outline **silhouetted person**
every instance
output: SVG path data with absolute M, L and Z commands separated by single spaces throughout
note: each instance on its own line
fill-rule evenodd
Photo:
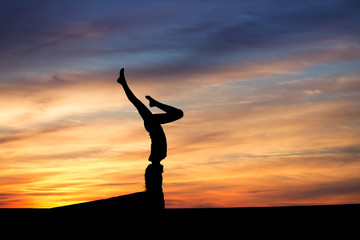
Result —
M 130 89 L 125 79 L 123 67 L 120 71 L 120 75 L 117 81 L 122 86 L 129 101 L 135 106 L 143 120 L 146 131 L 149 133 L 151 140 L 151 152 L 148 160 L 152 162 L 147 168 L 145 174 L 145 181 L 146 191 L 153 196 L 157 195 L 163 198 L 162 187 L 162 177 L 163 167 L 160 163 L 167 155 L 167 143 L 165 134 L 161 125 L 175 121 L 183 117 L 183 111 L 174 107 L 161 103 L 149 96 L 145 96 L 149 101 L 149 107 L 156 107 L 164 111 L 166 113 L 158 114 L 153 114 L 133 93 Z

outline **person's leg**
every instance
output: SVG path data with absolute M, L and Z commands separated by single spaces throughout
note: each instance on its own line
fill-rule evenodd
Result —
M 149 132 L 152 141 L 151 148 L 151 153 L 148 161 L 155 163 L 160 163 L 160 161 L 166 157 L 166 153 L 167 149 L 166 140 L 165 134 L 162 128 L 160 123 L 155 119 L 155 115 L 151 113 L 151 112 L 133 93 L 130 89 L 126 82 L 124 75 L 124 69 L 121 69 L 120 73 L 120 77 L 118 78 L 117 82 L 122 85 L 128 99 L 137 109 L 144 122 L 145 129 Z
M 151 97 L 150 96 L 146 96 L 146 97 L 149 101 L 149 106 L 152 107 L 157 107 L 167 113 L 159 114 L 154 114 L 154 119 L 161 124 L 163 124 L 175 121 L 183 117 L 183 111 L 179 109 L 174 107 L 157 101 Z
M 131 103 L 135 106 L 143 120 L 145 121 L 153 117 L 153 115 L 149 109 L 135 96 L 129 87 L 125 79 L 124 72 L 124 68 L 122 68 L 120 72 L 120 75 L 117 81 L 120 85 L 121 84 L 124 90 L 127 97 Z

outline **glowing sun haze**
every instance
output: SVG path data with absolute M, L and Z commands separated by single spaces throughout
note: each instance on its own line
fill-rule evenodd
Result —
M 146 103 L 145 94 L 182 109 L 185 114 L 183 119 L 164 126 L 168 141 L 168 156 L 164 161 L 164 188 L 166 207 L 226 207 L 360 203 L 360 32 L 360 2 L 355 0 L 303 1 L 199 1 L 103 1 L 2 1 L 0 20 L 0 207 L 52 207 L 127 194 L 144 190 L 144 174 L 150 149 L 150 139 L 136 110 L 126 98 L 116 81 L 120 67 L 124 67 L 129 85 L 137 96 Z

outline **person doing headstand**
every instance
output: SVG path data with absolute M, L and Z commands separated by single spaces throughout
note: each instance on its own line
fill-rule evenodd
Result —
M 149 107 L 156 107 L 164 111 L 166 113 L 157 114 L 153 114 L 133 93 L 130 89 L 125 79 L 124 72 L 124 68 L 122 68 L 117 82 L 122 86 L 129 101 L 134 105 L 144 122 L 144 127 L 149 134 L 151 139 L 151 152 L 148 160 L 152 162 L 147 168 L 145 174 L 145 183 L 147 191 L 162 191 L 162 177 L 163 167 L 160 163 L 167 155 L 167 143 L 164 131 L 161 125 L 175 121 L 183 117 L 183 111 L 177 108 L 167 105 L 156 100 L 149 96 L 145 96 L 149 101 Z

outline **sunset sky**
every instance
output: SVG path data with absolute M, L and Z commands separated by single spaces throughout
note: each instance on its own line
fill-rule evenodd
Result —
M 185 117 L 164 127 L 168 142 L 168 156 L 164 161 L 164 193 L 167 208 L 269 206 L 360 203 L 360 0 L 308 0 L 296 1 L 274 0 L 158 0 L 154 1 L 140 0 L 15 1 L 5 0 L 0 3 L 0 207 L 47 208 L 144 191 L 144 174 L 150 149 L 150 139 L 136 110 L 127 99 L 121 87 L 116 82 L 120 68 L 124 66 L 128 84 L 139 98 L 147 104 L 145 94 L 182 109 Z

